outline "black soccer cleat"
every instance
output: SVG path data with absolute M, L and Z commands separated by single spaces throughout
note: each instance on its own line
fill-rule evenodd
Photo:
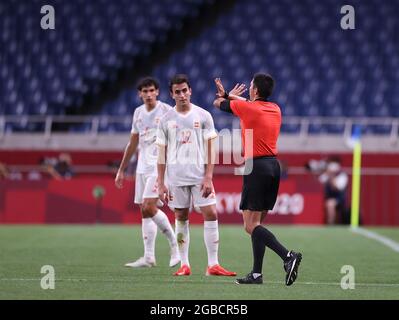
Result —
M 247 277 L 236 279 L 235 282 L 237 284 L 263 284 L 263 280 L 262 275 L 258 277 L 255 279 L 253 276 L 252 272 L 245 276 Z
M 287 259 L 284 263 L 284 269 L 286 272 L 286 277 L 285 284 L 288 286 L 292 285 L 295 281 L 298 275 L 298 268 L 302 259 L 302 255 L 301 253 L 297 253 L 293 251 L 289 251 L 289 256 Z

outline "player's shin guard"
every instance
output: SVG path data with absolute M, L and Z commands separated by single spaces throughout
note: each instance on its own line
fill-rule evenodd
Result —
M 218 229 L 218 221 L 216 220 L 214 221 L 204 221 L 204 241 L 206 246 L 208 258 L 208 266 L 213 266 L 219 264 L 218 259 L 219 234 Z
M 183 221 L 176 220 L 175 223 L 175 229 L 178 246 L 181 260 L 181 265 L 190 265 L 188 256 L 189 248 L 190 237 L 189 230 L 189 220 Z

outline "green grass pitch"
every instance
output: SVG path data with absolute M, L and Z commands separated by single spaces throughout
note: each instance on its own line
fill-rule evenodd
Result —
M 170 300 L 186 299 L 199 300 L 299 299 L 399 299 L 399 253 L 374 240 L 353 233 L 346 227 L 269 226 L 270 229 L 287 248 L 302 251 L 303 257 L 297 282 L 289 288 L 284 285 L 284 274 L 281 261 L 275 253 L 267 248 L 264 263 L 264 285 L 239 286 L 234 283 L 234 277 L 208 277 L 204 275 L 207 261 L 202 226 L 191 226 L 190 257 L 192 275 L 188 277 L 176 277 L 171 274 L 177 269 L 168 267 L 169 256 L 166 238 L 158 232 L 156 248 L 157 266 L 153 268 L 135 269 L 123 267 L 124 263 L 134 260 L 143 254 L 141 226 L 97 225 L 92 226 L 69 225 L 65 226 L 0 226 L 0 299 L 103 299 Z M 220 229 L 219 259 L 222 265 L 243 275 L 250 271 L 252 264 L 250 239 L 241 226 L 222 225 Z M 43 276 L 40 272 L 42 265 L 52 265 L 55 270 L 55 290 L 43 290 L 39 283 Z M 352 265 L 355 270 L 355 289 L 343 290 L 340 285 L 343 275 L 340 271 L 343 265 Z M 399 228 L 370 228 L 375 232 L 399 241 Z

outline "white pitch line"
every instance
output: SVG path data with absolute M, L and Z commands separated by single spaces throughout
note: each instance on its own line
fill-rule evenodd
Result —
M 368 238 L 373 239 L 381 243 L 390 248 L 394 251 L 399 253 L 399 243 L 398 243 L 391 239 L 387 237 L 383 236 L 371 231 L 361 228 L 351 228 L 351 231 L 358 234 L 362 235 Z
M 355 283 L 356 286 L 362 286 L 385 287 L 399 287 L 399 283 L 390 284 L 386 283 Z M 324 282 L 303 282 L 298 281 L 294 282 L 297 284 L 312 285 L 316 285 L 335 286 L 341 286 L 341 283 L 337 283 L 331 282 L 332 283 Z M 272 282 L 275 283 L 280 283 L 278 282 Z M 268 283 L 267 281 L 266 284 Z
M 66 282 L 136 282 L 136 280 L 131 281 L 124 279 L 100 279 L 96 280 L 92 279 L 93 280 L 85 279 L 55 279 L 55 281 Z M 356 283 L 356 286 L 373 287 L 399 287 L 399 283 Z M 296 281 L 295 284 L 300 285 L 311 285 L 334 286 L 340 286 L 341 284 L 337 282 L 306 282 Z M 42 279 L 25 278 L 27 279 L 21 278 L 0 278 L 0 281 L 39 281 Z M 229 283 L 234 284 L 234 281 L 219 279 L 215 281 L 205 282 L 199 281 L 204 284 L 209 283 Z M 271 284 L 283 285 L 285 282 L 273 281 L 264 281 L 264 285 Z M 200 282 L 196 280 L 184 279 L 184 281 L 173 281 L 176 285 L 177 283 L 198 282 Z M 170 279 L 163 282 L 171 283 Z
M 0 278 L 0 281 L 40 281 L 43 279 L 25 278 Z M 55 279 L 55 281 L 63 281 L 78 282 L 89 281 L 86 279 Z
M 356 286 L 361 286 L 368 287 L 366 286 L 375 287 L 399 287 L 399 283 L 356 283 L 355 282 Z M 336 286 L 340 287 L 342 283 L 336 282 L 306 282 L 296 281 L 295 284 L 300 285 L 313 285 L 332 286 Z M 271 284 L 284 285 L 284 281 L 278 282 L 280 281 L 264 281 L 265 286 L 266 285 Z M 212 281 L 212 283 L 233 283 L 235 282 L 224 280 L 215 280 L 217 281 Z M 194 280 L 189 280 L 185 279 L 182 283 L 187 282 L 198 282 Z M 178 282 L 174 282 L 175 284 Z

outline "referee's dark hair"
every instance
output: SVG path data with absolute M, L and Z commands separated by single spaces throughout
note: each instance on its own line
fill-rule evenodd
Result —
M 183 74 L 177 74 L 170 80 L 169 85 L 170 92 L 172 92 L 172 87 L 174 84 L 178 84 L 187 83 L 188 87 L 191 88 L 191 86 L 187 75 Z
M 259 97 L 263 98 L 267 98 L 272 94 L 274 86 L 274 80 L 271 75 L 267 74 L 258 73 L 254 75 L 253 80 L 253 86 L 257 88 Z
M 137 85 L 137 90 L 141 91 L 144 87 L 154 86 L 156 88 L 154 89 L 159 89 L 159 84 L 157 80 L 151 77 L 145 77 L 141 79 L 140 79 Z

